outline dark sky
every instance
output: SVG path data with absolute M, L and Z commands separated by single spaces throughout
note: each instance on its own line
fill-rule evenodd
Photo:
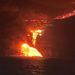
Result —
M 75 9 L 75 1 L 73 0 L 40 0 L 42 1 L 38 0 L 20 0 L 22 1 L 18 0 L 0 0 L 0 5 L 1 9 L 2 7 L 6 9 L 8 9 L 8 11 L 17 11 L 18 8 L 22 8 L 20 9 L 24 8 L 25 10 L 28 9 L 34 10 L 40 12 L 47 13 L 51 16 L 53 16 L 60 15 L 64 13 L 69 12 Z M 13 7 L 12 9 L 10 8 Z M 2 8 L 1 10 L 3 10 Z
M 31 0 L 35 2 L 35 4 L 40 4 L 41 5 L 37 7 L 41 8 L 40 7 L 44 9 L 46 13 L 47 11 L 50 15 L 51 12 L 51 15 L 57 15 L 70 11 L 74 10 L 75 6 L 74 2 L 75 2 L 74 0 L 43 0 L 39 1 L 41 0 L 35 1 L 37 0 Z M 37 6 L 38 5 L 36 5 L 36 6 Z
M 18 43 L 19 43 L 19 40 L 24 40 L 24 36 L 23 38 L 22 35 L 26 35 L 26 25 L 24 25 L 23 18 L 21 18 L 25 15 L 23 14 L 28 15 L 27 11 L 28 12 L 35 12 L 39 14 L 40 13 L 46 14 L 47 15 L 53 19 L 53 18 L 72 11 L 75 9 L 75 1 L 73 0 L 0 0 L 0 47 L 1 45 L 0 50 L 0 55 L 14 54 L 14 47 L 13 49 L 9 49 L 11 48 L 11 44 L 13 45 L 12 47 Z M 53 56 L 53 57 L 55 56 L 67 58 L 72 57 L 73 59 L 75 50 L 74 45 L 74 31 L 75 33 L 74 29 L 75 19 L 74 17 L 72 17 L 65 20 L 60 20 L 56 21 L 53 23 L 53 27 L 48 27 L 46 31 L 43 36 L 39 38 L 39 40 L 42 40 L 42 42 L 40 42 L 40 44 L 43 43 L 43 47 L 41 44 L 42 50 L 43 48 L 46 54 L 47 54 L 46 56 Z M 51 50 L 53 54 L 51 55 Z M 49 35 L 51 36 L 48 36 Z M 43 40 L 42 38 L 43 37 Z

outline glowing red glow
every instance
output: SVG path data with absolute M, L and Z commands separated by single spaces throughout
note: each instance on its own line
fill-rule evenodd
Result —
M 38 29 L 36 30 L 31 30 L 32 36 L 32 42 L 35 47 L 37 36 L 41 36 L 42 35 L 42 31 L 44 30 Z
M 35 47 L 38 47 L 36 45 L 37 38 L 38 36 L 42 36 L 42 33 L 45 29 L 47 25 L 49 17 L 47 15 L 39 13 L 39 14 L 33 12 L 28 12 L 26 15 L 24 14 L 23 17 L 20 17 L 21 20 L 23 20 L 23 22 L 25 22 L 26 25 L 28 25 L 26 26 L 27 27 L 26 29 L 28 29 L 26 31 L 27 32 L 27 36 L 25 36 L 24 40 L 23 40 L 23 43 L 20 44 L 21 47 L 20 49 L 22 54 L 21 54 L 22 56 L 26 56 L 26 57 L 33 57 L 33 56 L 35 57 L 35 56 L 43 57 L 43 55 L 39 52 L 40 51 L 35 48 Z M 26 42 L 25 44 L 24 42 Z M 30 46 L 31 44 L 32 46 Z M 26 39 L 25 39 L 26 38 Z M 24 43 L 24 44 L 23 43 Z
M 61 16 L 58 16 L 54 19 L 65 19 L 75 15 L 75 10 L 72 11 L 72 12 L 65 14 Z

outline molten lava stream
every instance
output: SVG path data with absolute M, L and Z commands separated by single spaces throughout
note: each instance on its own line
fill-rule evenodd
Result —
M 40 36 L 41 36 L 43 31 L 43 30 L 38 29 L 36 30 L 31 30 L 32 36 L 32 42 L 34 46 L 35 46 L 38 34 Z
M 32 47 L 27 44 L 22 44 L 22 54 L 27 57 L 44 57 L 42 55 L 36 48 Z

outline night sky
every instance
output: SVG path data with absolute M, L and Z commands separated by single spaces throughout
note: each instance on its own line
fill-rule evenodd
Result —
M 40 51 L 43 52 L 44 50 L 44 55 L 48 57 L 52 57 L 65 58 L 74 58 L 75 56 L 75 46 L 74 48 L 75 40 L 75 34 L 74 36 L 75 30 L 74 31 L 75 25 L 75 17 L 73 16 L 66 19 L 60 20 L 53 20 L 54 17 L 55 19 L 55 17 L 63 15 L 72 11 L 75 10 L 75 1 L 73 0 L 0 0 L 0 55 L 8 55 L 17 53 L 17 48 L 14 47 L 16 47 L 16 43 L 17 45 L 21 39 L 23 41 L 28 38 L 24 37 L 26 36 L 27 32 L 26 30 L 28 26 L 24 21 L 24 16 L 26 20 L 27 19 L 28 19 L 32 17 L 32 15 L 30 13 L 34 14 L 34 12 L 39 14 L 41 13 L 47 15 L 50 19 L 48 20 L 52 21 L 52 26 L 50 26 L 46 27 L 46 29 L 43 35 L 43 36 L 38 38 L 37 44 L 39 43 L 41 47 Z M 29 16 L 26 19 L 26 17 L 28 14 Z M 39 49 L 38 45 L 37 46 Z

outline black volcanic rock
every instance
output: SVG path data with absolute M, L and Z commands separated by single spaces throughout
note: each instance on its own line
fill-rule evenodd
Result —
M 54 22 L 54 26 L 53 30 L 54 34 L 54 38 L 56 50 L 58 51 L 60 55 L 59 54 L 59 58 L 60 56 L 66 58 L 74 58 L 75 56 L 74 52 L 75 54 L 75 16 L 73 16 L 71 17 L 66 19 L 60 20 L 56 20 L 58 21 Z

